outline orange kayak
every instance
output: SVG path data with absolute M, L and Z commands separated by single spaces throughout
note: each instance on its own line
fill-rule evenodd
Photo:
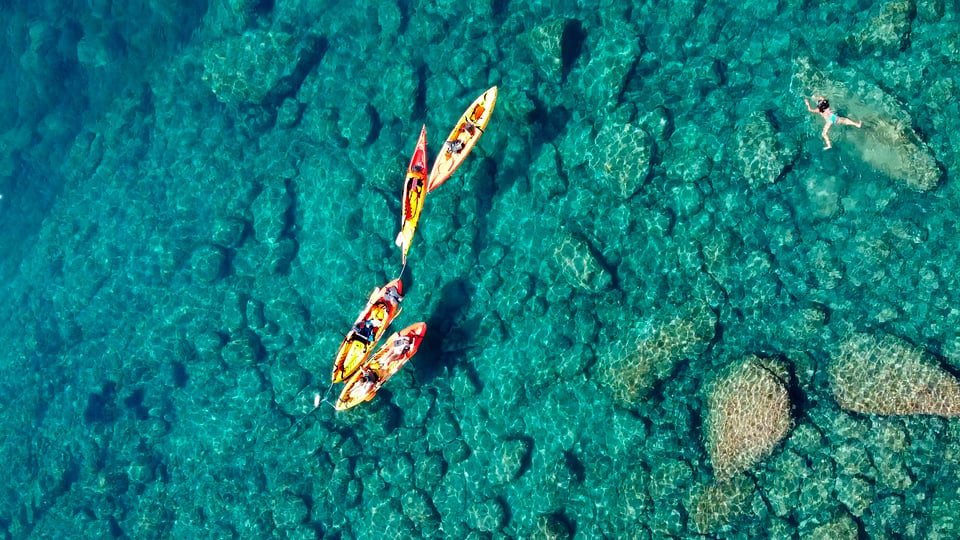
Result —
M 427 182 L 427 189 L 428 193 L 443 184 L 463 162 L 466 157 L 471 151 L 487 125 L 496 102 L 498 89 L 495 85 L 477 98 L 466 110 L 444 143 L 442 149 L 436 157 Z
M 402 263 L 406 265 L 406 258 L 416 228 L 420 217 L 426 192 L 425 190 L 427 166 L 426 131 L 424 124 L 418 140 L 415 151 L 409 164 L 404 183 L 401 205 L 401 230 L 396 239 L 396 245 L 402 249 Z
M 394 318 L 401 312 L 400 303 L 402 299 L 402 283 L 398 278 L 381 287 L 375 288 L 371 294 L 365 307 L 361 312 L 354 325 L 345 337 L 338 351 L 332 373 L 332 382 L 337 383 L 344 380 L 354 373 L 361 364 L 367 359 L 368 355 Z
M 361 366 L 347 382 L 338 399 L 335 408 L 341 411 L 351 408 L 362 402 L 371 400 L 381 386 L 395 374 L 416 352 L 426 332 L 426 323 L 418 322 L 390 336 L 377 353 Z

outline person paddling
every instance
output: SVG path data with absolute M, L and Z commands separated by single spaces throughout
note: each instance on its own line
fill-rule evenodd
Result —
M 822 136 L 825 142 L 824 150 L 832 148 L 831 142 L 828 136 L 828 131 L 834 123 L 854 126 L 858 128 L 862 127 L 862 121 L 855 121 L 845 117 L 840 116 L 831 109 L 828 100 L 822 96 L 812 96 L 817 102 L 817 108 L 812 108 L 808 99 L 803 98 L 809 112 L 819 114 L 825 119 L 825 125 L 822 131 Z

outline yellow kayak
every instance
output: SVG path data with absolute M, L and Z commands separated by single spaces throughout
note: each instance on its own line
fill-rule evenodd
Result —
M 400 313 L 401 309 L 399 305 L 402 298 L 402 284 L 399 278 L 381 287 L 376 288 L 371 294 L 365 307 L 361 312 L 354 325 L 345 337 L 338 351 L 332 373 L 332 382 L 337 383 L 344 380 L 354 373 L 361 364 L 367 359 L 368 355 L 394 318 Z
M 436 157 L 427 182 L 427 192 L 434 190 L 445 182 L 462 163 L 484 131 L 488 123 L 496 102 L 498 89 L 495 85 L 477 98 L 466 110 L 444 143 L 442 149 Z
M 406 265 L 406 258 L 416 228 L 420 217 L 426 192 L 425 187 L 427 162 L 426 131 L 424 124 L 420 135 L 405 178 L 401 203 L 401 230 L 396 239 L 396 245 L 402 249 L 402 263 Z
M 382 385 L 394 375 L 416 352 L 426 332 L 426 323 L 418 322 L 390 336 L 381 348 L 350 377 L 342 391 L 335 405 L 336 410 L 341 411 L 351 408 L 365 401 L 371 400 Z

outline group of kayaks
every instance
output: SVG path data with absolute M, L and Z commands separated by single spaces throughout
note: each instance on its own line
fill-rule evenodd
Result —
M 337 353 L 332 373 L 332 384 L 345 383 L 335 406 L 336 410 L 345 410 L 372 399 L 379 389 L 417 352 L 426 332 L 426 323 L 417 322 L 389 336 L 384 343 L 375 353 L 371 353 L 393 320 L 400 314 L 403 297 L 403 285 L 399 277 L 373 290 L 350 331 L 346 335 Z M 462 163 L 486 128 L 497 99 L 497 87 L 493 86 L 482 94 L 467 108 L 446 140 L 428 175 L 427 168 L 426 130 L 423 126 L 404 181 L 401 203 L 401 228 L 395 243 L 401 249 L 402 265 L 406 266 L 406 259 L 423 207 L 426 194 L 443 184 Z

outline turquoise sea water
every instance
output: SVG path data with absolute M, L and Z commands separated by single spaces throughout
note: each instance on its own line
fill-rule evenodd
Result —
M 960 5 L 954 0 L 810 2 L 382 2 L 365 5 L 315 0 L 4 3 L 0 120 L 0 288 L 2 475 L 0 482 L 0 529 L 7 538 L 960 538 L 960 295 L 958 166 L 960 63 Z M 432 157 L 468 103 L 495 84 L 500 97 L 487 131 L 460 171 L 428 197 L 403 278 L 407 295 L 394 330 L 422 319 L 429 327 L 419 354 L 369 403 L 342 414 L 312 403 L 327 387 L 334 353 L 371 290 L 401 273 L 395 245 L 403 172 L 424 123 Z M 822 122 L 802 101 L 823 93 L 837 112 L 864 125 L 831 127 L 832 150 L 822 150 Z

